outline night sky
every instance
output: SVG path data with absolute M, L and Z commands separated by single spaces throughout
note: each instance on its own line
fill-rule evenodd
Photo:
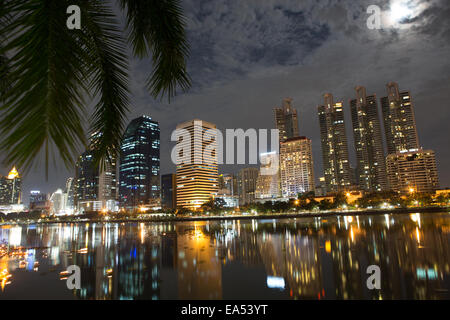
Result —
M 170 151 L 174 144 L 170 140 L 170 134 L 178 123 L 195 118 L 199 118 L 217 124 L 219 128 L 274 128 L 273 108 L 280 105 L 283 97 L 292 97 L 294 107 L 298 110 L 300 134 L 312 138 L 316 179 L 323 175 L 317 107 L 323 100 L 322 95 L 327 92 L 333 93 L 335 100 L 344 100 L 347 133 L 351 162 L 355 164 L 353 137 L 351 130 L 349 99 L 355 96 L 354 87 L 358 85 L 366 86 L 368 94 L 376 93 L 378 99 L 386 95 L 385 84 L 391 81 L 399 82 L 400 90 L 411 90 L 421 147 L 436 151 L 441 188 L 450 186 L 450 152 L 449 148 L 450 94 L 450 0 L 388 0 L 378 1 L 330 0 L 326 1 L 308 0 L 263 0 L 228 1 L 224 0 L 185 0 L 184 4 L 191 50 L 188 66 L 194 84 L 188 93 L 179 96 L 170 103 L 154 101 L 143 86 L 151 68 L 149 60 L 133 60 L 131 72 L 131 109 L 129 120 L 146 113 L 161 124 L 161 173 L 175 172 L 170 159 Z M 43 192 L 53 192 L 59 187 L 63 188 L 66 178 L 74 175 L 74 170 L 66 170 L 62 164 L 50 170 L 49 181 L 45 180 L 44 165 L 37 165 L 24 179 L 24 203 L 28 204 L 28 191 L 37 189 Z M 382 30 L 369 30 L 365 24 L 369 15 L 365 12 L 369 5 L 379 5 L 382 9 Z M 409 13 L 405 19 L 392 23 L 390 2 L 400 2 L 407 4 Z M 234 172 L 246 166 L 221 166 L 221 172 Z M 10 168 L 2 166 L 0 173 L 7 174 Z

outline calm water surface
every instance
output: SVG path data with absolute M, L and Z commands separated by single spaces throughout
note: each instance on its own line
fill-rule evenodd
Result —
M 18 226 L 0 226 L 0 241 L 2 248 L 0 262 L 0 299 L 277 299 L 450 299 L 450 213 L 426 214 L 385 215 L 266 220 L 160 223 L 109 223 L 57 224 Z M 81 269 L 81 290 L 69 290 L 60 273 L 70 265 L 78 265 Z M 368 290 L 366 268 L 374 263 L 381 269 L 381 290 Z

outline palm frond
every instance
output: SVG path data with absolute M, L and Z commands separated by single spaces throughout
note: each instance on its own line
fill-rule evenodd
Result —
M 2 102 L 4 96 L 10 87 L 10 73 L 9 60 L 6 56 L 6 55 L 0 53 L 0 103 Z M 1 43 L 0 45 L 0 52 L 2 51 Z
M 0 127 L 1 142 L 0 148 L 6 155 L 5 161 L 20 166 L 22 170 L 28 169 L 40 151 L 44 150 L 46 166 L 47 169 L 52 146 L 56 147 L 61 158 L 67 166 L 72 164 L 79 145 L 85 142 L 84 132 L 81 122 L 84 102 L 83 98 L 85 78 L 82 73 L 88 58 L 80 46 L 78 34 L 60 26 L 65 26 L 66 16 L 65 11 L 70 2 L 65 0 L 51 1 L 30 0 L 26 1 L 21 0 L 15 1 L 5 0 L 4 7 L 12 16 L 1 33 L 8 33 L 8 40 L 2 49 L 11 52 L 10 71 L 11 89 L 4 94 L 5 103 L 1 106 Z
M 189 54 L 189 46 L 186 38 L 185 27 L 185 22 L 182 13 L 181 2 L 178 0 L 120 0 L 121 6 L 127 13 L 127 24 L 130 36 L 129 39 L 133 49 L 134 54 L 139 57 L 147 56 L 150 51 L 152 54 L 153 70 L 147 82 L 147 86 L 154 97 L 167 95 L 169 99 L 175 95 L 178 86 L 184 91 L 190 87 L 191 81 L 186 69 L 186 60 Z
M 10 65 L 8 57 L 6 55 L 5 49 L 3 48 L 3 44 L 6 40 L 6 33 L 2 32 L 9 22 L 11 18 L 9 13 L 6 11 L 4 2 L 0 2 L 0 104 L 3 100 L 3 96 L 10 87 Z
M 96 163 L 112 159 L 117 155 L 121 141 L 124 123 L 128 109 L 128 66 L 126 53 L 126 42 L 123 38 L 115 17 L 110 8 L 103 4 L 103 1 L 85 1 L 84 12 L 83 32 L 85 36 L 86 44 L 92 65 L 89 71 L 90 83 L 90 88 L 94 96 L 99 96 L 91 123 L 91 129 L 93 136 L 92 147 Z

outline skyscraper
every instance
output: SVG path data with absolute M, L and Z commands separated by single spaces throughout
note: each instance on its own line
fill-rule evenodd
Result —
M 321 137 L 321 142 L 323 162 L 325 180 L 327 192 L 336 192 L 348 189 L 351 185 L 349 160 L 347 140 L 346 136 L 343 109 L 343 102 L 338 102 L 334 103 L 332 94 L 328 93 L 324 95 L 324 105 L 318 106 L 318 112 Z
M 419 149 L 419 140 L 415 121 L 414 110 L 411 96 L 409 91 L 399 91 L 398 83 L 391 82 L 386 85 L 388 95 L 381 98 L 381 103 L 388 154 L 395 154 L 395 153 L 407 150 L 415 150 Z
M 74 201 L 74 208 L 81 212 L 88 211 L 99 211 L 105 209 L 111 211 L 115 211 L 116 207 L 116 160 L 112 159 L 104 162 L 103 166 L 94 164 L 94 157 L 91 150 L 86 150 L 78 159 L 75 172 Z
M 223 199 L 225 207 L 237 207 L 239 204 L 239 198 L 238 194 L 236 177 L 232 174 L 229 173 L 219 174 L 218 183 L 219 188 L 218 190 L 217 199 Z
M 436 165 L 435 155 L 432 150 L 421 150 L 399 152 L 395 154 L 389 154 L 387 157 L 387 169 L 389 181 L 392 190 L 402 193 L 415 192 L 433 192 L 439 188 L 439 183 Z
M 66 181 L 66 184 L 65 191 L 64 191 L 67 195 L 66 199 L 65 208 L 66 213 L 72 213 L 74 209 L 74 179 L 73 177 L 69 177 Z
M 237 194 L 237 190 L 235 190 L 236 184 L 236 180 L 235 175 L 227 173 L 223 173 L 225 174 L 220 174 L 218 180 L 219 192 L 222 194 L 234 195 Z
M 133 210 L 141 206 L 160 201 L 160 130 L 158 122 L 154 121 L 151 117 L 145 115 L 135 119 L 130 122 L 125 131 L 120 148 L 119 185 L 119 206 L 128 210 Z
M 238 182 L 239 204 L 240 206 L 253 203 L 255 200 L 256 185 L 259 172 L 259 169 L 254 167 L 247 167 L 249 168 L 244 168 L 239 171 L 237 177 L 238 175 Z
M 76 166 L 76 170 L 75 175 L 76 185 L 74 199 L 77 210 L 82 211 L 88 211 L 101 210 L 101 203 L 98 203 L 98 167 L 94 166 L 93 156 L 88 150 L 79 156 Z
M 165 174 L 161 176 L 161 205 L 163 209 L 175 209 L 176 207 L 176 174 L 171 173 L 169 174 Z
M 387 182 L 385 161 L 380 123 L 378 112 L 377 101 L 375 94 L 367 96 L 365 87 L 359 86 L 355 88 L 357 98 L 350 100 L 351 116 L 352 120 L 354 140 L 356 152 L 359 188 L 368 191 L 379 191 L 387 189 Z
M 176 128 L 180 135 L 176 145 L 177 157 L 177 207 L 181 207 L 196 210 L 200 208 L 202 204 L 208 201 L 216 196 L 218 191 L 218 167 L 217 138 L 216 125 L 202 120 L 195 119 L 179 124 Z
M 293 197 L 297 198 L 297 194 L 314 191 L 314 183 L 313 162 L 311 140 L 305 137 L 294 137 L 286 140 L 280 144 L 280 159 L 281 181 L 282 197 Z
M 30 190 L 29 203 L 29 208 L 30 210 L 34 210 L 49 211 L 51 207 L 51 204 L 49 200 L 49 195 L 44 193 L 45 194 L 42 193 L 38 190 L 32 190 L 31 192 Z
M 279 131 L 279 141 L 281 142 L 287 139 L 299 136 L 298 119 L 297 114 L 297 110 L 292 107 L 292 98 L 285 98 L 282 102 L 282 107 L 278 107 L 274 108 L 274 111 L 276 127 Z
M 67 194 L 62 191 L 64 190 L 60 189 L 57 189 L 56 191 L 51 194 L 50 198 L 51 206 L 51 210 L 52 214 L 60 215 L 61 214 L 65 214 L 65 205 L 67 201 Z
M 278 154 L 275 150 L 271 152 L 263 153 L 260 155 L 261 163 L 260 169 L 258 175 L 256 186 L 255 199 L 272 199 L 280 197 L 280 181 L 279 158 Z M 273 161 L 276 161 L 276 164 L 274 165 Z
M 0 205 L 13 205 L 20 204 L 22 200 L 21 201 L 22 195 L 22 189 L 21 178 L 18 172 L 14 166 L 10 172 L 9 172 L 8 176 L 0 176 Z

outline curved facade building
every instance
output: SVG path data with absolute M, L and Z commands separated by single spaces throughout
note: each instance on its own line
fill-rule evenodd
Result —
M 119 174 L 120 179 L 119 192 L 119 206 L 128 210 L 133 210 L 141 206 L 154 205 L 156 202 L 160 202 L 160 130 L 158 122 L 152 120 L 151 117 L 145 115 L 131 121 L 126 130 L 123 137 L 121 147 Z
M 181 207 L 193 210 L 197 210 L 201 208 L 202 204 L 217 196 L 218 190 L 218 173 L 217 136 L 216 125 L 199 119 L 195 119 L 179 124 L 176 128 L 178 133 L 176 150 L 177 154 L 176 185 L 176 199 L 177 207 Z

